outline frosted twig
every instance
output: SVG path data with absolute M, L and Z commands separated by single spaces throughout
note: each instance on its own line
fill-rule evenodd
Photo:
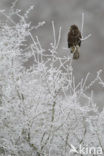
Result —
M 84 12 L 82 12 L 82 19 L 81 32 L 81 33 L 83 37 L 83 33 L 84 21 Z
M 83 35 L 84 25 L 84 18 L 85 20 L 84 16 L 84 12 L 82 12 L 82 19 L 81 30 L 81 34 L 82 36 L 81 40 L 83 41 L 87 39 L 92 36 L 92 34 L 88 34 L 88 35 L 84 37 Z
M 60 26 L 59 32 L 58 39 L 57 43 L 56 48 L 57 49 L 59 45 L 61 37 L 61 28 Z
M 39 40 L 38 36 L 36 36 L 37 41 L 39 48 L 39 52 L 38 57 L 40 53 L 41 57 L 41 63 L 43 61 L 42 58 L 42 56 L 44 49 L 43 50 Z
M 17 2 L 19 1 L 17 0 L 13 1 L 12 4 L 11 9 L 15 9 L 13 8 L 15 7 Z
M 3 12 L 5 11 L 0 10 L 0 13 L 4 16 L 14 25 L 16 25 L 16 23 L 8 16 Z
M 92 34 L 88 34 L 87 36 L 81 39 L 82 41 L 86 40 L 92 36 Z
M 104 82 L 100 76 L 100 75 L 102 72 L 102 70 L 99 70 L 97 73 L 97 77 L 100 82 L 99 81 L 100 86 L 101 84 L 103 88 L 104 86 Z
M 54 42 L 53 46 L 56 47 L 56 34 L 55 30 L 54 21 L 52 21 L 52 25 L 53 31 Z
M 27 18 L 28 18 L 28 16 L 30 12 L 30 11 L 34 9 L 34 6 L 30 6 L 28 10 L 25 12 L 24 17 Z
M 38 25 L 31 27 L 30 30 L 31 31 L 35 29 L 37 29 L 44 25 L 46 22 L 44 21 L 40 22 L 39 21 Z
M 91 73 L 88 73 L 83 83 L 82 89 L 84 89 L 84 88 L 86 84 L 86 82 L 90 74 Z

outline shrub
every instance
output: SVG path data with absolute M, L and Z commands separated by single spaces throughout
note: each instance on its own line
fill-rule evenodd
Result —
M 12 9 L 11 13 L 8 17 L 5 12 L 6 11 L 1 11 L 1 13 L 7 20 L 7 22 L 2 24 L 0 31 L 0 155 L 5 156 L 9 155 L 12 156 L 36 156 L 34 155 L 43 156 L 64 156 L 68 156 L 73 153 L 70 153 L 71 145 L 74 145 L 78 151 L 79 145 L 87 146 L 100 146 L 104 151 L 103 147 L 104 143 L 103 139 L 104 133 L 103 134 L 104 124 L 104 108 L 100 113 L 97 106 L 93 99 L 93 92 L 91 92 L 91 96 L 87 96 L 87 90 L 97 82 L 104 87 L 104 83 L 100 76 L 100 70 L 97 74 L 96 78 L 87 86 L 86 84 L 89 74 L 76 85 L 74 79 L 72 63 L 72 57 L 69 53 L 66 57 L 59 57 L 57 53 L 61 36 L 61 27 L 59 30 L 58 41 L 56 38 L 54 23 L 53 21 L 52 24 L 54 41 L 50 44 L 50 48 L 47 55 L 46 52 L 41 46 L 40 42 L 37 36 L 34 38 L 31 32 L 31 24 L 26 22 L 27 17 L 29 12 L 32 8 L 27 11 L 25 15 L 21 15 L 21 11 Z M 24 64 L 30 57 L 34 57 L 34 63 L 28 68 L 25 67 Z M 19 22 L 17 23 L 11 18 L 15 15 L 19 18 Z M 84 99 L 85 103 L 81 105 L 80 99 Z M 36 28 L 44 24 L 44 22 L 38 24 Z M 31 42 L 29 44 L 27 39 L 30 38 Z

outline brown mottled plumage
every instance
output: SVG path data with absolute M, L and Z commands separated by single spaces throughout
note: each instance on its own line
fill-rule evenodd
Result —
M 73 53 L 73 59 L 78 59 L 79 57 L 79 48 L 81 45 L 81 37 L 82 39 L 81 32 L 80 33 L 79 29 L 76 25 L 72 25 L 70 28 L 70 30 L 68 34 L 68 40 L 67 38 L 68 44 L 68 48 L 72 49 L 71 50 L 71 53 Z

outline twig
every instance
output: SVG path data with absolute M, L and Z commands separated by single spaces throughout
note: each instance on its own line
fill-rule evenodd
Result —
M 81 39 L 82 41 L 86 40 L 92 36 L 92 34 L 88 34 L 88 35 L 84 37 L 83 35 L 84 27 L 84 18 L 85 20 L 84 15 L 85 17 L 84 12 L 82 12 L 82 18 L 81 31 L 82 38 Z

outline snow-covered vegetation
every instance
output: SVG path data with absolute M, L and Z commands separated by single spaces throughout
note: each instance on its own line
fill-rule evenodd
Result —
M 70 150 L 73 144 L 78 151 L 79 145 L 82 145 L 84 147 L 101 147 L 104 153 L 104 108 L 100 113 L 97 105 L 94 100 L 93 93 L 90 89 L 96 82 L 104 88 L 104 83 L 100 76 L 101 70 L 97 72 L 96 78 L 87 85 L 86 84 L 89 74 L 89 72 L 84 80 L 83 77 L 78 84 L 75 83 L 75 79 L 73 73 L 72 61 L 72 57 L 68 49 L 64 49 L 66 56 L 62 57 L 59 57 L 57 51 L 59 46 L 61 35 L 61 28 L 59 28 L 59 35 L 56 37 L 54 22 L 52 22 L 53 36 L 53 43 L 50 43 L 50 49 L 46 50 L 42 47 L 38 36 L 33 36 L 30 31 L 41 26 L 46 22 L 44 22 L 37 24 L 37 27 L 31 27 L 31 23 L 26 22 L 27 20 L 28 14 L 32 8 L 32 6 L 23 16 L 20 10 L 16 10 L 12 7 L 10 12 L 8 15 L 3 9 L 0 12 L 5 18 L 6 22 L 1 24 L 0 31 L 0 156 L 58 156 L 85 155 L 84 153 L 80 154 L 76 153 L 71 153 Z M 34 63 L 30 67 L 26 67 L 25 64 L 32 56 L 34 59 Z M 18 18 L 18 22 L 15 23 L 14 16 Z M 94 151 L 92 151 L 92 155 L 94 155 Z M 90 36 L 88 35 L 85 39 L 86 39 Z M 83 27 L 83 21 L 82 23 L 82 29 Z M 83 104 L 81 101 L 83 98 Z

